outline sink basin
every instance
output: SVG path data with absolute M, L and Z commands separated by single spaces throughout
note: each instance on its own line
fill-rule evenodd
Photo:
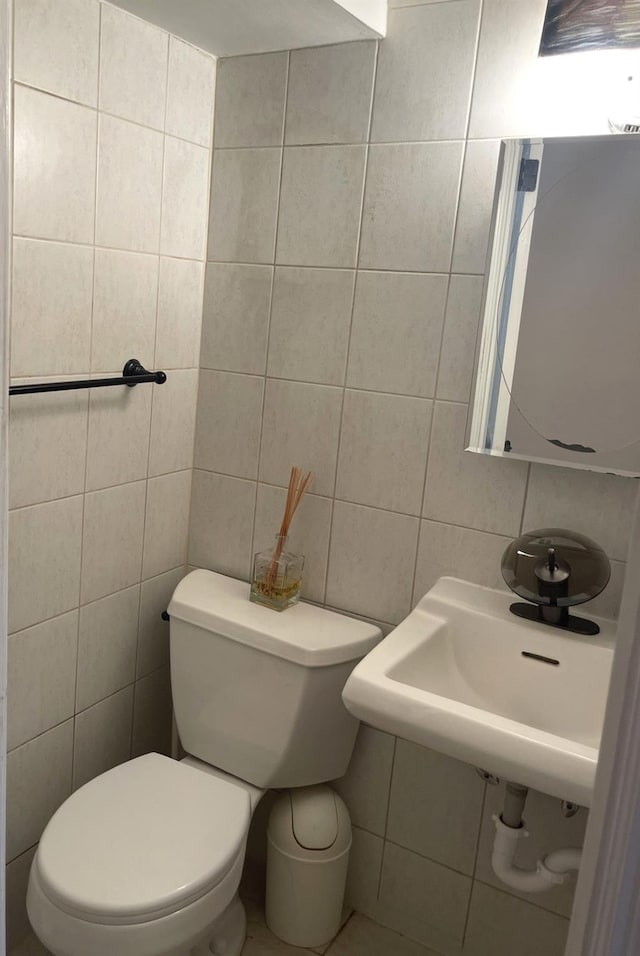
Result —
M 585 637 L 515 617 L 508 609 L 513 596 L 453 578 L 441 578 L 419 603 L 413 612 L 356 666 L 344 688 L 343 699 L 351 713 L 375 727 L 481 767 L 501 777 L 587 807 L 591 802 L 613 655 L 615 628 L 611 622 L 598 620 L 602 632 L 597 637 Z

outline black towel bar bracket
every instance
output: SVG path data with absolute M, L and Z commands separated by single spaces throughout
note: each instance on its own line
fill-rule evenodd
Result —
M 147 371 L 138 360 L 132 358 L 125 363 L 121 377 L 91 379 L 71 381 L 49 382 L 10 386 L 9 395 L 30 394 L 44 392 L 51 392 L 123 385 L 130 387 L 144 383 L 165 384 L 167 376 L 164 371 Z

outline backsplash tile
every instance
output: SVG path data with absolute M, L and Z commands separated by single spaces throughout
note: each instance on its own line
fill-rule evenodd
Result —
M 347 376 L 347 386 L 430 398 L 435 395 L 436 379 L 448 283 L 447 276 L 410 273 L 369 272 L 359 271 L 357 281 Z
M 93 0 L 14 0 L 14 80 L 73 101 L 91 106 L 97 106 L 100 6 Z
M 208 259 L 214 261 L 273 263 L 281 158 L 281 149 L 253 149 L 216 150 L 213 163 L 209 226 Z
M 100 115 L 98 145 L 98 186 L 96 210 L 96 243 L 103 246 L 134 251 L 155 253 L 159 252 L 162 196 L 162 169 L 164 138 L 161 133 L 103 113 Z
M 17 84 L 14 90 L 14 148 L 15 154 L 13 228 L 16 235 L 73 242 L 92 243 L 94 227 L 96 175 L 96 112 L 90 109 Z
M 465 135 L 473 72 L 475 50 L 481 5 L 480 0 L 461 0 L 455 3 L 440 3 L 417 6 L 401 12 L 390 11 L 388 38 L 380 45 L 371 138 L 373 142 L 398 142 L 459 139 Z M 450 55 L 453 47 L 456 55 Z
M 336 487 L 336 498 L 393 511 L 416 515 L 420 514 L 433 405 L 431 401 L 416 398 L 361 391 L 347 390 L 345 394 Z
M 423 511 L 423 516 L 434 520 L 516 537 L 519 533 L 525 494 L 528 467 L 526 463 L 470 454 L 463 451 L 468 406 L 436 401 L 435 407 Z
M 359 222 L 366 154 L 364 146 L 317 146 L 313 147 L 291 147 L 284 151 L 276 256 L 278 264 L 321 266 L 343 268 L 354 268 L 356 262 Z
M 239 147 L 282 146 L 288 62 L 288 53 L 261 54 L 243 57 L 220 59 L 217 76 L 215 144 L 217 148 Z
M 102 8 L 100 61 L 100 109 L 137 123 L 163 130 L 164 126 L 166 99 L 168 48 L 168 35 L 142 20 L 132 17 L 116 7 L 105 4 Z
M 291 56 L 287 102 L 285 137 L 285 145 L 333 144 L 340 143 L 350 144 L 366 142 L 368 134 L 372 96 L 372 80 L 376 57 L 376 43 L 371 41 L 361 41 L 326 47 L 291 51 Z
M 472 766 L 400 739 L 397 743 L 389 805 L 389 815 L 386 832 L 387 839 L 468 876 L 473 876 L 478 832 L 484 800 L 485 785 Z
M 275 273 L 267 367 L 268 376 L 331 385 L 343 385 L 353 301 L 355 273 L 351 271 L 328 269 L 303 269 L 277 266 Z
M 414 565 L 419 522 L 417 518 L 337 501 L 334 507 L 326 601 L 333 607 L 340 608 L 392 623 L 399 623 L 410 609 Z
M 215 88 L 215 62 L 212 57 L 173 36 L 169 36 L 169 49 L 165 132 L 206 147 L 211 145 L 213 119 L 213 104 Z
M 421 272 L 448 272 L 450 267 L 457 194 L 463 143 L 390 144 L 370 146 L 364 205 L 359 263 L 361 268 Z
M 260 480 L 271 484 L 288 485 L 291 466 L 299 461 L 305 462 L 305 468 L 313 472 L 313 482 L 310 490 L 321 495 L 333 494 L 343 394 L 341 389 L 328 386 L 268 379 L 266 384 L 259 475 Z
M 15 238 L 13 244 L 12 310 L 11 321 L 11 373 L 13 377 L 25 376 L 68 375 L 88 369 L 92 329 L 92 297 L 94 273 L 94 256 L 91 248 L 67 243 L 57 243 Z

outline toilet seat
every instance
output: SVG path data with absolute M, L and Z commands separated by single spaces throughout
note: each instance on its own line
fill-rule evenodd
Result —
M 147 754 L 106 772 L 77 791 L 55 813 L 44 832 L 34 862 L 41 891 L 57 908 L 86 922 L 108 925 L 144 923 L 165 917 L 206 896 L 231 873 L 241 868 L 251 812 L 250 795 L 239 786 L 157 754 Z

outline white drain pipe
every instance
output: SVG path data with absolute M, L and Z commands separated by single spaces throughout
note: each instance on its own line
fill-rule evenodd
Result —
M 571 872 L 579 869 L 583 850 L 569 848 L 556 850 L 550 853 L 542 860 L 538 861 L 534 870 L 526 870 L 515 865 L 514 861 L 519 840 L 529 836 L 521 817 L 516 823 L 516 818 L 520 814 L 514 814 L 514 799 L 524 805 L 527 789 L 508 784 L 505 805 L 511 825 L 504 823 L 502 817 L 496 815 L 492 816 L 496 829 L 492 855 L 492 868 L 501 881 L 512 888 L 522 892 L 536 893 L 550 889 L 565 882 Z

